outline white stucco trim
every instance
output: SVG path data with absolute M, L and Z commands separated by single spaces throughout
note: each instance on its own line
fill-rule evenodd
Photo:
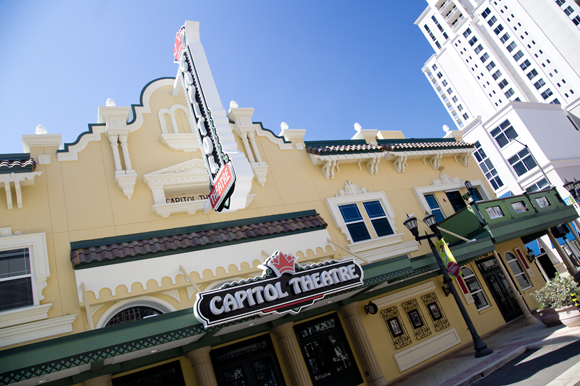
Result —
M 36 321 L 48 318 L 48 312 L 52 306 L 52 303 L 47 303 L 49 304 L 37 305 L 27 307 L 8 310 L 0 313 L 0 328 L 3 328 L 25 323 Z
M 140 283 L 143 289 L 146 290 L 148 281 L 153 280 L 161 287 L 163 278 L 167 277 L 175 285 L 177 276 L 182 274 L 179 268 L 181 264 L 189 274 L 196 272 L 205 281 L 213 279 L 220 267 L 230 274 L 235 273 L 230 267 L 235 266 L 238 271 L 242 271 L 242 264 L 246 263 L 253 268 L 264 261 L 262 250 L 269 254 L 278 250 L 295 255 L 299 252 L 307 256 L 309 251 L 315 255 L 325 252 L 330 237 L 326 229 L 230 245 L 224 245 L 214 248 L 155 257 L 147 260 L 147 270 L 143 270 L 143 260 L 98 266 L 93 268 L 79 269 L 75 271 L 79 303 L 83 303 L 80 283 L 84 283 L 87 292 L 92 292 L 97 300 L 102 289 L 109 289 L 114 297 L 118 286 L 125 286 L 130 294 L 133 283 Z
M 373 300 L 373 303 L 375 303 L 379 309 L 386 307 L 393 304 L 398 303 L 410 298 L 416 297 L 426 292 L 435 291 L 435 286 L 432 280 L 428 282 L 418 285 L 405 290 L 400 291 L 393 294 L 389 295 Z
M 394 354 L 394 358 L 401 373 L 402 372 L 431 358 L 441 353 L 446 350 L 455 346 L 461 343 L 461 340 L 455 328 L 452 328 L 413 346 L 398 353 Z
M 25 324 L 8 328 L 0 329 L 0 347 L 2 347 L 22 343 L 33 340 L 40 339 L 72 332 L 72 325 L 77 316 L 76 314 L 61 317 L 49 319 L 37 322 Z

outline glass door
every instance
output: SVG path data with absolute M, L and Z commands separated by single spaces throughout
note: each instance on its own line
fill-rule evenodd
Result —
M 480 261 L 477 262 L 478 267 L 500 311 L 506 322 L 510 321 L 521 315 L 522 311 L 515 299 L 515 295 L 512 291 L 495 258 L 491 256 L 491 258 Z

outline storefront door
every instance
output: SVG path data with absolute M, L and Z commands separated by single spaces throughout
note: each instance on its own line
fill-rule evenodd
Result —
M 212 362 L 218 385 L 223 386 L 284 386 L 285 384 L 275 352 L 269 335 L 263 335 L 263 336 L 219 349 L 211 352 Z
M 493 257 L 477 262 L 477 265 L 490 291 L 506 322 L 510 321 L 523 314 L 522 311 L 518 304 L 512 291 L 494 257 Z

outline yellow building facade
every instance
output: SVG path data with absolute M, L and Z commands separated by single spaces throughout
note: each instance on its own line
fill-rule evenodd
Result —
M 410 214 L 433 213 L 463 272 L 454 282 L 462 302 L 480 336 L 539 306 L 529 295 L 546 283 L 535 263 L 529 262 L 524 242 L 552 226 L 575 219 L 575 211 L 563 203 L 555 190 L 498 200 L 472 157 L 474 146 L 457 139 L 405 139 L 402 132 L 363 129 L 356 124 L 352 140 L 305 141 L 306 132 L 283 125 L 279 136 L 251 119 L 254 111 L 231 102 L 228 111 L 222 107 L 199 37 L 198 23 L 187 22 L 182 32 L 183 50 L 178 52 L 179 76 L 154 80 L 144 87 L 138 105 L 119 107 L 111 100 L 97 110 L 99 119 L 73 143 L 61 145 L 60 135 L 38 129 L 35 135 L 23 135 L 24 153 L 0 155 L 0 178 L 5 188 L 0 194 L 0 281 L 3 297 L 0 313 L 0 384 L 15 385 L 128 385 L 146 378 L 148 383 L 196 386 L 249 384 L 286 385 L 384 385 L 466 344 L 474 344 L 457 305 L 443 284 L 442 274 L 426 241 L 419 243 L 403 224 Z M 211 162 L 233 165 L 233 190 L 215 193 L 225 179 Z M 464 184 L 467 180 L 474 186 L 475 207 Z M 213 208 L 212 194 L 224 201 Z

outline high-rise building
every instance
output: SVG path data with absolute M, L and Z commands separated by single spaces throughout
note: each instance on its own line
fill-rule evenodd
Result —
M 447 136 L 462 136 L 466 141 L 474 143 L 477 148 L 475 155 L 478 163 L 498 195 L 537 190 L 549 185 L 556 186 L 565 198 L 569 195 L 562 187 L 564 181 L 580 177 L 580 158 L 578 154 L 580 143 L 580 9 L 576 2 L 569 0 L 501 0 L 486 1 L 464 0 L 428 0 L 428 6 L 416 22 L 435 51 L 422 69 L 451 116 L 460 132 L 447 132 Z

